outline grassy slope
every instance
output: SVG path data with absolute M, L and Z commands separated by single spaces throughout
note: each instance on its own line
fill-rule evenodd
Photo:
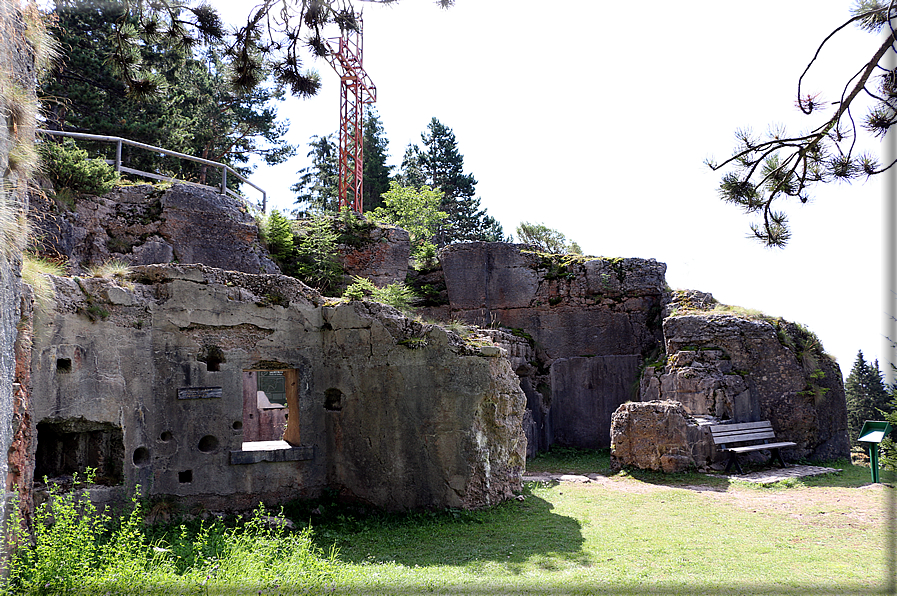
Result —
M 615 476 L 608 481 L 623 484 L 610 490 L 605 483 L 528 483 L 522 501 L 512 501 L 486 511 L 395 516 L 357 517 L 346 511 L 313 522 L 321 546 L 337 545 L 344 565 L 341 589 L 363 593 L 596 593 L 788 593 L 880 593 L 887 567 L 884 555 L 885 529 L 881 524 L 846 517 L 835 509 L 819 512 L 811 491 L 841 487 L 856 487 L 869 483 L 869 469 L 848 467 L 843 474 L 805 482 L 790 481 L 784 488 L 756 488 L 698 474 Z M 807 509 L 746 508 L 733 499 L 708 498 L 707 489 L 715 491 L 760 491 L 756 494 L 807 495 Z M 569 472 L 606 471 L 604 456 L 562 451 L 558 456 L 538 459 L 531 468 Z M 884 508 L 883 497 L 894 489 L 879 490 L 864 503 Z M 655 490 L 662 480 L 667 490 Z

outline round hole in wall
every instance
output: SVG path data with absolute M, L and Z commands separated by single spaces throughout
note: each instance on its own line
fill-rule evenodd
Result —
M 233 422 L 232 427 L 235 430 L 242 430 L 244 424 L 240 421 L 237 421 Z
M 198 448 L 201 452 L 208 453 L 212 452 L 216 450 L 218 446 L 218 439 L 214 436 L 210 435 L 206 435 L 199 440 Z
M 167 442 L 173 439 L 173 434 L 169 431 L 164 431 L 160 436 L 160 440 L 164 442 Z
M 148 465 L 150 460 L 150 455 L 148 449 L 142 446 L 136 449 L 133 454 L 133 461 L 134 465 L 138 467 L 142 467 Z

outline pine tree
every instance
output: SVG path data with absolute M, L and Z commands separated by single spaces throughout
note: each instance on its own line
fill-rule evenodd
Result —
M 896 33 L 892 23 L 897 16 L 897 7 L 893 2 L 882 0 L 857 0 L 851 10 L 852 17 L 824 38 L 797 83 L 796 106 L 807 116 L 823 115 L 807 130 L 787 131 L 781 126 L 770 126 L 767 135 L 755 135 L 748 126 L 735 132 L 739 144 L 730 157 L 719 163 L 708 159 L 707 165 L 715 171 L 730 168 L 722 177 L 719 189 L 722 201 L 738 205 L 747 213 L 759 217 L 749 225 L 753 235 L 766 246 L 785 247 L 791 235 L 787 214 L 774 208 L 793 199 L 807 203 L 813 186 L 820 183 L 851 181 L 872 176 L 890 170 L 894 163 L 881 163 L 873 152 L 865 150 L 866 143 L 857 141 L 865 134 L 881 139 L 897 122 L 897 76 L 888 62 L 894 58 Z M 827 93 L 807 92 L 808 73 L 820 57 L 834 52 L 825 52 L 823 47 L 850 24 L 854 24 L 869 33 L 879 36 L 883 31 L 887 33 L 867 61 L 859 65 L 850 78 Z M 823 100 L 823 96 L 838 98 L 834 102 Z M 871 98 L 867 106 L 861 104 Z
M 391 172 L 393 167 L 386 164 L 388 156 L 388 143 L 383 125 L 378 114 L 374 108 L 369 107 L 365 113 L 363 147 L 364 162 L 363 169 L 363 210 L 367 212 L 372 211 L 383 204 L 382 195 L 390 190 Z
M 866 420 L 881 420 L 886 412 L 891 410 L 889 402 L 890 398 L 877 360 L 873 363 L 866 362 L 860 350 L 857 358 L 845 383 L 848 417 L 848 432 L 851 443 L 856 445 L 860 430 Z
M 447 213 L 448 217 L 434 238 L 437 245 L 442 246 L 453 242 L 474 241 L 504 241 L 502 226 L 484 210 L 480 208 L 480 199 L 475 196 L 476 180 L 472 174 L 464 173 L 463 158 L 458 149 L 456 138 L 452 130 L 434 117 L 421 137 L 424 148 L 413 145 L 406 150 L 399 179 L 401 184 L 419 187 L 425 185 L 439 189 L 444 195 L 439 209 Z
M 332 135 L 313 136 L 309 144 L 310 150 L 307 156 L 312 158 L 312 165 L 298 171 L 300 177 L 298 182 L 291 186 L 291 190 L 297 195 L 296 204 L 300 205 L 299 213 L 306 213 L 338 212 L 338 189 L 339 173 L 338 148 L 332 139 Z
M 281 163 L 293 155 L 295 149 L 283 140 L 287 123 L 277 121 L 274 103 L 283 98 L 283 91 L 276 88 L 257 87 L 244 93 L 233 93 L 226 85 L 226 68 L 219 56 L 224 50 L 215 44 L 200 48 L 172 45 L 161 39 L 137 47 L 141 62 L 154 78 L 154 85 L 165 92 L 132 95 L 108 61 L 113 45 L 115 27 L 136 22 L 123 0 L 57 0 L 54 14 L 58 20 L 56 34 L 65 52 L 58 68 L 44 84 L 41 91 L 49 128 L 121 137 L 228 164 L 245 175 L 252 171 L 245 166 L 252 155 L 260 156 L 269 164 Z M 209 184 L 207 166 L 125 146 L 122 160 L 127 166 Z M 112 144 L 83 145 L 111 159 Z

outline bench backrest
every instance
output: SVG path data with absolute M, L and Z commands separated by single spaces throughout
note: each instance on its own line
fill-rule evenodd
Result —
M 713 440 L 716 445 L 772 439 L 776 439 L 770 421 L 760 421 L 747 423 L 727 424 L 711 426 L 710 429 Z

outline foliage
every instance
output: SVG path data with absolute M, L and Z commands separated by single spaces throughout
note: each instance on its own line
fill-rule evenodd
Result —
M 329 54 L 326 38 L 334 36 L 326 30 L 333 25 L 344 30 L 358 30 L 359 26 L 351 0 L 269 0 L 251 8 L 245 25 L 228 31 L 211 3 L 196 4 L 185 0 L 155 0 L 154 2 L 135 2 L 134 20 L 120 24 L 114 33 L 115 43 L 110 62 L 129 86 L 131 93 L 152 93 L 158 91 L 159 83 L 145 67 L 138 50 L 141 42 L 162 37 L 177 47 L 191 48 L 203 43 L 219 43 L 223 49 L 229 74 L 227 86 L 240 91 L 250 90 L 264 81 L 269 69 L 278 84 L 289 88 L 293 94 L 302 97 L 314 95 L 320 87 L 320 77 L 314 70 L 304 69 L 302 55 L 305 50 L 318 58 Z M 451 6 L 455 0 L 436 0 L 444 8 Z M 386 4 L 397 0 L 366 0 Z
M 313 136 L 308 146 L 312 148 L 306 156 L 312 158 L 312 165 L 299 171 L 299 180 L 289 189 L 297 195 L 296 204 L 300 205 L 300 213 L 306 214 L 315 213 L 321 213 L 327 211 L 334 212 L 338 211 L 338 197 L 339 171 L 338 148 L 329 135 L 324 136 Z
M 432 252 L 431 241 L 438 232 L 442 223 L 449 215 L 438 209 L 442 198 L 440 193 L 425 185 L 419 188 L 403 186 L 393 180 L 388 191 L 382 197 L 384 206 L 376 208 L 369 216 L 374 220 L 400 227 L 408 231 L 411 243 L 411 253 L 413 258 L 426 258 L 426 255 Z
M 781 199 L 794 198 L 805 204 L 809 199 L 811 186 L 834 181 L 849 181 L 883 172 L 894 164 L 879 164 L 874 155 L 857 150 L 857 140 L 864 130 L 874 138 L 881 138 L 897 120 L 897 79 L 886 63 L 895 38 L 893 30 L 864 65 L 834 95 L 839 101 L 823 101 L 821 93 L 807 91 L 804 87 L 804 78 L 815 63 L 826 43 L 849 24 L 854 24 L 871 33 L 878 34 L 897 13 L 897 7 L 883 0 L 859 0 L 852 9 L 853 16 L 824 39 L 798 81 L 797 105 L 805 115 L 817 115 L 832 103 L 837 107 L 815 127 L 793 136 L 780 127 L 772 127 L 766 137 L 757 136 L 749 128 L 736 131 L 738 145 L 733 155 L 721 163 L 707 162 L 714 172 L 727 167 L 734 170 L 723 174 L 719 194 L 723 201 L 740 206 L 747 213 L 761 216 L 760 221 L 750 223 L 752 235 L 767 246 L 785 247 L 791 235 L 786 212 L 774 209 L 774 204 Z M 859 125 L 851 110 L 856 98 L 870 96 L 875 102 Z
M 556 254 L 576 254 L 581 255 L 582 251 L 579 245 L 573 241 L 568 242 L 564 234 L 558 231 L 548 227 L 541 223 L 530 223 L 525 221 L 520 223 L 516 229 L 518 240 L 522 243 L 531 245 L 537 250 L 541 252 Z
M 388 143 L 383 125 L 377 112 L 372 106 L 368 106 L 365 113 L 363 139 L 363 153 L 364 157 L 363 172 L 363 210 L 367 212 L 372 211 L 383 204 L 382 195 L 388 191 L 390 187 L 392 166 L 386 164 L 388 157 Z
M 119 40 L 115 32 L 132 31 L 138 20 L 135 7 L 124 0 L 58 0 L 54 14 L 59 18 L 56 33 L 66 48 L 66 59 L 42 87 L 43 107 L 48 116 L 48 127 L 121 137 L 228 164 L 245 176 L 251 172 L 248 162 L 251 156 L 258 156 L 270 164 L 281 163 L 294 154 L 294 148 L 283 140 L 288 123 L 277 121 L 275 105 L 285 95 L 281 87 L 261 86 L 235 94 L 227 85 L 228 69 L 220 57 L 226 49 L 213 43 L 200 48 L 193 45 L 177 45 L 172 38 L 153 36 L 131 48 L 134 56 L 153 75 L 140 94 L 128 93 L 128 86 L 114 69 L 109 57 Z M 202 164 L 160 155 L 138 148 L 123 146 L 122 159 L 129 167 L 213 185 L 219 183 L 219 171 Z M 115 145 L 83 142 L 82 146 L 112 159 Z M 231 179 L 228 185 L 235 189 L 240 181 Z
M 295 276 L 311 286 L 316 288 L 323 292 L 332 289 L 336 282 L 341 279 L 343 272 L 341 265 L 337 259 L 338 253 L 337 234 L 334 230 L 331 218 L 321 215 L 316 215 L 305 221 L 294 240 L 296 259 Z
M 363 300 L 369 297 L 372 301 L 386 304 L 406 313 L 410 311 L 410 302 L 414 297 L 414 292 L 406 284 L 398 282 L 379 288 L 368 279 L 358 276 L 354 276 L 354 280 L 343 293 L 343 297 L 349 300 Z
M 260 231 L 270 253 L 282 268 L 288 266 L 290 262 L 295 256 L 294 236 L 291 222 L 280 212 L 273 209 L 261 222 Z
M 119 180 L 119 174 L 101 159 L 89 159 L 86 151 L 80 148 L 70 139 L 64 139 L 61 143 L 49 140 L 40 143 L 39 149 L 44 165 L 44 170 L 56 189 L 66 188 L 78 192 L 95 195 L 102 195 L 112 189 Z
M 98 511 L 85 491 L 62 492 L 51 487 L 49 500 L 36 508 L 30 537 L 15 507 L 8 524 L 11 551 L 8 580 L 0 590 L 5 594 L 83 593 L 87 594 L 180 593 L 234 593 L 252 587 L 252 594 L 278 590 L 282 584 L 296 590 L 319 592 L 337 577 L 334 550 L 326 555 L 313 544 L 310 528 L 297 531 L 286 530 L 289 521 L 260 505 L 246 521 L 185 523 L 169 526 L 146 526 L 139 501 L 135 497 L 130 511 L 116 518 L 107 510 Z
M 421 137 L 423 146 L 411 145 L 406 150 L 398 179 L 401 185 L 420 188 L 424 186 L 439 190 L 442 194 L 439 209 L 449 214 L 434 236 L 434 243 L 440 247 L 453 242 L 474 241 L 505 241 L 501 225 L 480 207 L 480 199 L 475 196 L 476 179 L 463 171 L 463 158 L 458 149 L 454 132 L 434 117 Z
M 848 434 L 852 445 L 857 445 L 857 439 L 864 422 L 868 420 L 880 420 L 885 413 L 890 411 L 889 400 L 889 395 L 881 372 L 877 360 L 873 363 L 866 362 L 860 350 L 852 369 L 845 382 L 845 389 L 847 405 L 848 427 Z
M 307 155 L 312 161 L 311 165 L 298 171 L 299 179 L 291 188 L 297 197 L 295 203 L 300 205 L 299 211 L 303 213 L 328 211 L 333 212 L 338 211 L 339 171 L 339 151 L 334 139 L 336 133 L 324 136 L 313 136 L 309 144 L 310 150 Z M 364 164 L 363 169 L 363 211 L 368 212 L 382 205 L 381 195 L 387 191 L 390 183 L 392 166 L 385 164 L 388 157 L 388 143 L 382 123 L 376 111 L 371 107 L 366 107 L 364 122 L 363 143 Z
M 371 296 L 377 288 L 370 280 L 359 276 L 353 276 L 353 283 L 349 285 L 342 295 L 350 301 L 358 301 L 362 300 L 366 297 Z

